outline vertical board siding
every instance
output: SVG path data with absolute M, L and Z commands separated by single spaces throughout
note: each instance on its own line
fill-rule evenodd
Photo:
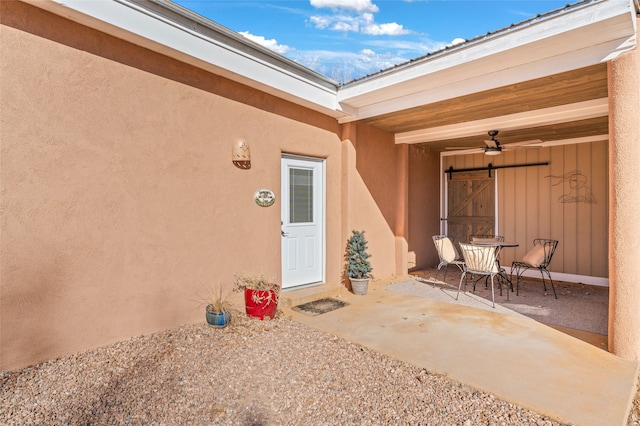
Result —
M 592 234 L 591 232 L 585 233 L 579 231 L 583 229 L 592 229 L 592 204 L 586 202 L 582 203 L 574 203 L 577 211 L 576 230 L 576 256 L 577 273 L 581 275 L 591 275 L 592 271 L 590 262 L 591 254 L 591 248 L 594 243 Z M 592 173 L 587 174 L 592 177 L 587 181 L 590 188 L 593 181 L 592 174 L 593 166 L 591 144 L 589 144 L 588 149 L 582 150 L 578 150 L 576 154 L 576 168 L 584 173 L 588 170 Z M 574 188 L 578 190 L 581 188 Z
M 564 271 L 564 252 L 567 245 L 566 241 L 563 241 L 563 235 L 564 215 L 556 209 L 558 205 L 557 200 L 562 197 L 563 191 L 563 186 L 553 185 L 552 179 L 547 179 L 550 186 L 551 195 L 550 198 L 550 214 L 552 218 L 550 225 L 550 235 L 559 235 L 558 239 L 561 243 L 557 249 L 552 262 L 553 268 L 559 271 Z M 560 146 L 551 148 L 551 158 L 549 170 L 549 176 L 562 175 L 564 170 L 564 147 Z
M 609 205 L 608 188 L 608 147 L 606 143 L 592 144 L 593 175 L 591 180 L 592 190 L 594 195 L 597 208 L 592 209 L 591 224 L 592 235 L 591 256 L 592 259 L 608 259 L 608 211 L 607 206 Z M 591 262 L 591 276 L 604 277 L 608 276 L 608 262 Z
M 508 266 L 515 258 L 520 259 L 532 247 L 534 238 L 552 238 L 560 241 L 550 266 L 551 271 L 580 275 L 599 277 L 608 277 L 608 148 L 606 140 L 600 142 L 565 145 L 535 149 L 517 149 L 506 151 L 495 157 L 488 157 L 482 154 L 450 156 L 443 157 L 444 170 L 451 167 L 455 169 L 477 167 L 485 167 L 490 163 L 495 166 L 549 162 L 549 166 L 543 166 L 499 169 L 495 171 L 497 180 L 498 234 L 504 235 L 506 240 L 518 242 L 520 247 L 506 249 L 501 254 L 502 262 Z
M 539 167 L 541 168 L 536 168 L 538 172 L 538 217 L 539 235 L 542 235 L 550 237 L 554 235 L 552 229 L 553 218 L 552 207 L 551 184 L 550 179 L 546 179 L 543 177 L 549 174 L 549 167 Z M 540 149 L 538 156 L 538 162 L 548 162 L 551 164 L 551 149 Z M 533 238 L 529 236 L 528 244 L 532 244 Z
M 579 249 L 577 236 L 578 210 L 576 203 L 568 202 L 560 202 L 556 200 L 552 205 L 558 212 L 562 211 L 563 221 L 563 231 L 561 238 L 557 238 L 563 243 L 563 246 L 574 247 L 572 251 L 563 250 L 564 258 L 563 269 L 577 272 L 577 253 Z M 561 177 L 572 171 L 577 170 L 577 145 L 564 146 L 564 153 L 563 157 L 564 163 Z M 556 187 L 562 188 L 561 197 L 567 196 L 567 191 L 570 191 L 570 185 L 566 182 L 558 183 L 556 179 Z

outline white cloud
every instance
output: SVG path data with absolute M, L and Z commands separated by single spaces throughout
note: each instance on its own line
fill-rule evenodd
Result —
M 398 55 L 391 53 L 378 53 L 371 49 L 363 49 L 358 52 L 339 51 L 341 52 L 320 50 L 299 52 L 294 52 L 290 55 L 291 59 L 320 73 L 330 77 L 340 82 L 346 82 L 362 76 L 374 73 L 379 71 L 407 61 L 407 59 Z
M 310 4 L 314 7 L 319 9 L 322 8 L 329 8 L 333 10 L 341 9 L 352 10 L 358 13 L 372 12 L 373 13 L 378 12 L 379 8 L 369 0 L 310 0 Z
M 363 13 L 357 18 L 368 25 L 370 25 L 374 23 L 375 19 L 373 14 L 371 13 Z
M 394 36 L 411 33 L 401 25 L 395 22 L 379 24 L 375 23 L 374 13 L 378 12 L 379 8 L 369 0 L 310 0 L 311 5 L 317 8 L 329 8 L 336 12 L 334 15 L 316 15 L 311 17 L 310 21 L 315 28 L 320 29 L 330 29 L 334 31 L 359 33 L 377 36 L 383 35 Z
M 342 83 L 387 69 L 445 47 L 446 43 L 433 41 L 423 36 L 416 40 L 407 40 L 402 37 L 385 38 L 381 37 L 366 37 L 364 42 L 361 37 L 352 39 L 353 43 L 361 43 L 362 48 L 358 51 L 306 50 L 298 50 L 293 47 L 278 44 L 277 39 L 266 39 L 262 36 L 257 36 L 245 31 L 240 34 L 261 45 L 285 56 L 319 73 L 330 77 Z M 369 0 L 310 0 L 313 6 L 332 8 L 335 12 L 331 14 L 311 16 L 307 23 L 321 30 L 328 30 L 346 33 L 356 33 L 368 36 L 398 36 L 415 33 L 408 30 L 402 25 L 395 22 L 387 23 L 375 23 L 375 13 L 379 9 Z M 328 37 L 326 42 L 331 43 L 332 38 Z
M 363 30 L 364 34 L 375 35 L 389 35 L 393 36 L 397 35 L 401 35 L 409 33 L 403 26 L 394 22 L 395 23 L 378 24 L 374 24 L 366 26 Z
M 451 41 L 450 45 L 452 46 L 464 43 L 466 40 L 462 38 L 455 38 L 455 39 Z
M 335 31 L 361 33 L 369 35 L 385 35 L 394 36 L 408 34 L 412 32 L 406 29 L 402 25 L 394 22 L 390 23 L 376 24 L 373 20 L 373 16 L 369 14 L 354 16 L 343 15 L 325 16 L 311 16 L 310 21 L 316 29 L 330 29 Z
M 368 44 L 379 48 L 386 51 L 392 50 L 400 52 L 406 52 L 403 56 L 407 56 L 407 60 L 422 56 L 427 53 L 439 50 L 445 47 L 447 43 L 435 41 L 428 39 L 419 40 L 415 41 L 399 39 L 395 40 L 374 40 L 369 42 Z
M 367 40 L 366 46 L 357 51 L 346 51 L 312 50 L 306 51 L 292 50 L 287 56 L 301 64 L 333 79 L 342 83 L 376 73 L 410 61 L 423 56 L 431 52 L 439 51 L 447 46 L 446 42 L 432 40 L 425 36 L 416 39 L 408 40 L 400 38 Z
M 326 17 L 318 16 L 312 16 L 311 15 L 310 20 L 316 28 L 320 29 L 324 29 L 328 27 L 331 23 L 331 20 Z
M 353 20 L 343 20 L 334 23 L 331 28 L 333 30 L 343 32 L 359 32 L 360 26 L 358 22 Z
M 253 35 L 246 31 L 238 33 L 244 37 L 273 51 L 284 55 L 292 49 L 288 46 L 284 45 L 279 45 L 275 39 L 265 39 L 265 37 Z

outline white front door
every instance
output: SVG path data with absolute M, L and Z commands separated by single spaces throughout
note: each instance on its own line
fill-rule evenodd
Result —
M 281 162 L 281 182 L 282 254 L 282 287 L 285 288 L 324 281 L 324 214 L 324 161 L 306 158 L 287 156 L 283 156 Z

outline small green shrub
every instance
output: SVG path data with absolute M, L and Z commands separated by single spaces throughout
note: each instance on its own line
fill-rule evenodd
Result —
M 373 269 L 368 259 L 371 255 L 367 252 L 368 244 L 363 231 L 352 230 L 352 235 L 347 242 L 346 263 L 346 275 L 350 278 L 362 279 L 365 278 L 371 278 L 371 272 Z

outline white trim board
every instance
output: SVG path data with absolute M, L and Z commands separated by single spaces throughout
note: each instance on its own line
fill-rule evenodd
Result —
M 596 286 L 609 287 L 609 279 L 605 277 L 598 277 L 579 275 L 556 272 L 551 271 L 551 276 L 554 281 L 563 281 L 573 283 L 592 285 Z M 522 276 L 530 278 L 542 278 L 538 269 L 531 269 L 524 272 Z M 511 273 L 511 267 L 503 267 L 510 275 Z M 545 276 L 545 280 L 549 278 Z

